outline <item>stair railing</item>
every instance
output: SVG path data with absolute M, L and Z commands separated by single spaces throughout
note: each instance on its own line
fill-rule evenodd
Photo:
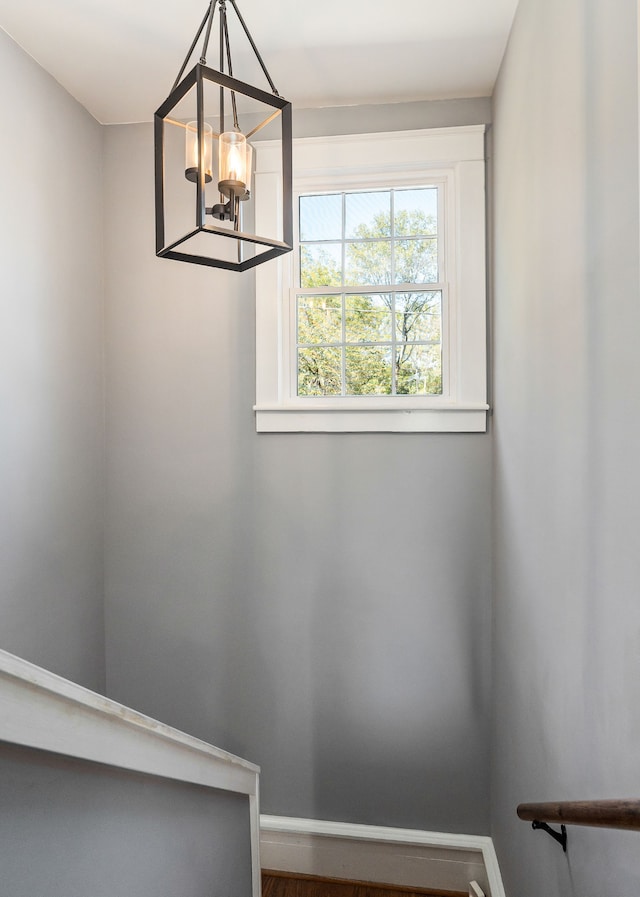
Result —
M 517 808 L 517 814 L 520 819 L 532 822 L 532 828 L 544 830 L 560 843 L 566 853 L 567 839 L 566 825 L 576 825 L 634 830 L 640 831 L 640 799 L 624 799 L 618 800 L 576 801 L 536 803 L 522 803 Z M 551 828 L 548 823 L 561 824 L 560 832 Z

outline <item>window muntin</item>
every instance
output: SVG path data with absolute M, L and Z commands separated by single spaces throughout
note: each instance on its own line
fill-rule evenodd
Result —
M 430 184 L 405 187 L 305 194 L 299 196 L 299 242 L 295 297 L 293 305 L 295 340 L 295 394 L 300 398 L 360 396 L 441 396 L 443 391 L 443 304 L 445 296 L 441 185 Z

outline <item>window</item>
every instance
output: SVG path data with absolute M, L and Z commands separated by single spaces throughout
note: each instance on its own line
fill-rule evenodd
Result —
M 257 272 L 257 431 L 482 431 L 486 429 L 486 374 L 483 128 L 455 129 L 298 140 L 294 146 L 294 183 L 297 244 L 292 255 L 263 266 Z M 271 199 L 256 209 L 257 228 L 271 226 L 277 211 L 278 186 L 271 144 L 257 145 L 256 178 L 272 186 Z
M 444 284 L 440 283 L 441 262 L 438 251 L 438 186 L 423 186 L 410 188 L 303 195 L 299 196 L 299 234 L 295 299 L 297 396 L 441 395 L 442 391 L 442 308 Z

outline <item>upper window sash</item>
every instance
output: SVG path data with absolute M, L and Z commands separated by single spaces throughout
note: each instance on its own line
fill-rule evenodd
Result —
M 296 179 L 294 193 L 294 249 L 292 255 L 293 272 L 292 283 L 296 286 L 301 285 L 300 250 L 303 245 L 327 243 L 354 244 L 361 242 L 396 242 L 402 240 L 431 238 L 431 235 L 406 235 L 396 234 L 394 226 L 388 236 L 368 240 L 347 235 L 343 221 L 343 234 L 341 239 L 321 240 L 300 240 L 300 198 L 338 193 L 352 195 L 356 193 L 374 192 L 387 190 L 397 192 L 409 188 L 435 188 L 438 194 L 437 205 L 436 234 L 432 236 L 437 240 L 438 252 L 438 281 L 446 281 L 448 260 L 444 249 L 447 243 L 446 222 L 446 209 L 450 177 L 447 175 L 439 176 L 434 172 L 429 172 L 428 177 L 420 179 L 415 176 L 394 177 L 388 172 L 374 176 L 370 175 L 365 183 L 353 184 L 354 175 L 343 175 L 321 184 L 315 178 L 314 189 L 302 189 L 303 178 Z M 345 286 L 356 286 L 345 279 L 343 270 L 343 281 Z M 391 214 L 391 223 L 395 226 L 395 214 Z M 343 201 L 343 215 L 347 205 Z

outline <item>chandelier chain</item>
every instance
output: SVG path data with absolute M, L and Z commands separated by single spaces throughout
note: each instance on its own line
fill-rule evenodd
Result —
M 228 28 L 226 22 L 226 5 L 225 0 L 210 0 L 208 8 L 189 49 L 182 66 L 173 84 L 172 91 L 177 87 L 185 71 L 200 37 L 206 25 L 206 32 L 199 61 L 201 65 L 206 65 L 206 58 L 216 6 L 219 5 L 221 17 L 221 28 L 225 33 L 229 60 L 230 56 Z M 268 71 L 260 53 L 239 10 L 235 0 L 230 0 L 239 21 L 275 97 L 281 97 Z M 220 70 L 224 71 L 224 54 L 221 42 L 220 65 Z M 231 68 L 228 72 L 231 76 Z
M 212 0 L 194 38 L 185 58 L 181 68 L 176 78 L 172 87 L 171 92 L 176 88 L 180 81 L 191 57 L 202 32 L 205 26 L 212 15 L 212 7 L 215 8 L 217 0 Z
M 280 96 L 261 56 L 235 1 L 236 0 L 230 0 L 231 3 L 242 26 L 260 65 L 274 95 L 280 98 Z
M 200 64 L 206 65 L 206 57 L 215 10 L 217 0 L 211 0 L 208 17 L 207 28 L 200 59 Z M 223 6 L 224 0 L 220 0 L 221 10 Z
M 228 27 L 227 18 L 225 13 L 224 18 L 224 32 L 226 49 L 228 73 L 230 77 L 233 77 L 233 73 L 231 52 Z M 234 128 L 239 130 L 239 124 L 238 120 L 236 96 L 235 91 L 231 90 L 231 97 L 234 127 Z

